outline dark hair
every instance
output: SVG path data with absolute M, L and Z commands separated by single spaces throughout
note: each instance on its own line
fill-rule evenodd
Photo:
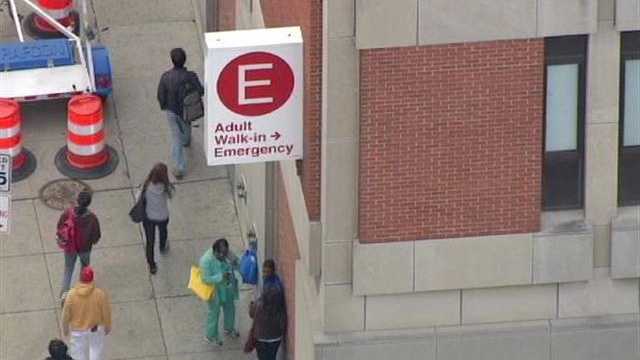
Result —
M 227 249 L 229 249 L 229 245 L 228 241 L 224 238 L 219 238 L 219 239 L 215 241 L 212 247 L 214 252 L 216 253 L 220 253 L 221 247 L 222 246 L 224 245 Z
M 274 260 L 272 259 L 268 259 L 263 262 L 263 267 L 267 267 L 272 269 L 275 273 L 276 269 L 276 265 Z
M 175 68 L 183 68 L 186 61 L 186 55 L 185 51 L 181 48 L 175 48 L 171 50 L 170 54 L 171 60 Z
M 162 163 L 157 163 L 153 167 L 144 183 L 144 188 L 146 189 L 150 183 L 156 184 L 161 183 L 164 185 L 164 190 L 167 194 L 169 198 L 171 197 L 174 189 L 174 186 L 170 183 L 168 175 L 168 170 L 166 164 Z
M 68 349 L 65 343 L 58 339 L 54 339 L 49 342 L 48 350 L 52 360 L 64 360 L 69 358 L 67 353 Z
M 75 209 L 75 213 L 78 215 L 82 215 L 86 213 L 87 209 L 90 205 L 92 201 L 92 195 L 91 191 L 83 190 L 78 193 L 76 200 L 77 205 Z

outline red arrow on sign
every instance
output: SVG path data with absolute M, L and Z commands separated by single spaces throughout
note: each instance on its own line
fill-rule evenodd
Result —
M 278 140 L 281 136 L 281 134 L 280 133 L 276 131 L 275 133 L 270 136 L 275 140 Z

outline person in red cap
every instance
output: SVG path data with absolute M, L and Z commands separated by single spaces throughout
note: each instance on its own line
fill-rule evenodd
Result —
M 64 303 L 62 317 L 63 334 L 70 339 L 71 357 L 76 360 L 103 360 L 103 353 L 104 337 L 111 332 L 111 306 L 107 294 L 101 289 L 96 287 L 94 283 L 94 271 L 89 265 L 81 270 L 79 282 L 69 292 Z

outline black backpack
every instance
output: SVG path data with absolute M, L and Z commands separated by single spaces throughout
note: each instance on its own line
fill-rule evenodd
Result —
M 186 78 L 181 83 L 178 90 L 178 100 L 179 98 L 182 106 L 182 120 L 189 123 L 201 118 L 204 117 L 204 107 L 198 84 L 195 84 L 194 81 L 198 81 L 196 73 L 188 72 Z

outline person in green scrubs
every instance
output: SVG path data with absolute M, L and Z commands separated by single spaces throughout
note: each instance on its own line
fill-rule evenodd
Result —
M 225 238 L 220 238 L 213 244 L 212 248 L 208 249 L 201 258 L 199 264 L 202 271 L 202 278 L 203 282 L 215 286 L 215 295 L 208 303 L 209 310 L 206 325 L 206 340 L 211 343 L 216 342 L 220 347 L 224 343 L 218 333 L 218 323 L 221 309 L 224 314 L 224 326 L 225 334 L 231 337 L 238 338 L 239 334 L 235 327 L 235 302 L 239 297 L 239 290 L 238 281 L 234 274 L 234 270 L 238 270 L 239 266 L 237 257 L 230 251 L 228 242 Z

